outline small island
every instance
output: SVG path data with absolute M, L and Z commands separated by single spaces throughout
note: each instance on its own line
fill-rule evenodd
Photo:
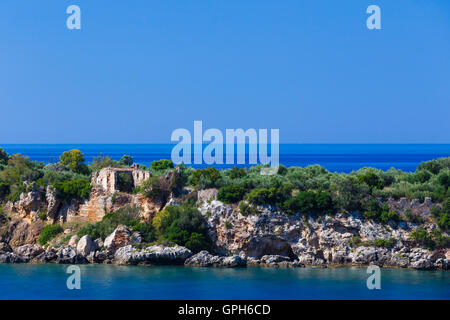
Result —
M 196 169 L 182 165 L 175 166 L 170 160 L 153 161 L 149 167 L 134 164 L 131 156 L 125 155 L 119 161 L 100 155 L 87 164 L 81 150 L 65 151 L 55 163 L 46 164 L 34 161 L 20 154 L 10 155 L 0 148 L 0 263 L 116 264 L 121 265 L 178 265 L 212 267 L 302 267 L 361 266 L 372 265 L 429 270 L 450 268 L 450 157 L 420 163 L 415 172 L 404 172 L 393 168 L 386 171 L 365 167 L 347 174 L 331 172 L 320 166 L 290 167 L 279 166 L 274 175 L 263 174 L 265 166 L 219 170 L 213 167 Z

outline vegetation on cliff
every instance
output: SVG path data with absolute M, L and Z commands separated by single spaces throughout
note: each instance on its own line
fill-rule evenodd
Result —
M 360 211 L 364 218 L 381 224 L 398 223 L 404 221 L 420 224 L 425 221 L 408 209 L 401 214 L 389 208 L 387 199 L 418 199 L 422 202 L 429 196 L 435 204 L 431 211 L 431 217 L 441 229 L 431 232 L 420 229 L 411 234 L 411 241 L 432 248 L 448 246 L 448 239 L 441 233 L 450 231 L 450 157 L 420 163 L 415 172 L 404 172 L 393 168 L 386 171 L 373 168 L 365 168 L 349 173 L 332 173 L 317 164 L 303 168 L 280 166 L 274 175 L 264 175 L 265 166 L 260 165 L 249 168 L 233 168 L 221 170 L 212 167 L 195 169 L 181 165 L 175 169 L 172 161 L 163 159 L 152 163 L 149 168 L 141 165 L 141 169 L 152 171 L 152 177 L 135 189 L 128 173 L 119 173 L 117 179 L 118 190 L 125 193 L 140 193 L 165 208 L 148 221 L 141 221 L 136 208 L 123 208 L 108 214 L 98 223 L 85 225 L 79 232 L 80 236 L 88 234 L 93 238 L 104 238 L 120 224 L 126 225 L 133 230 L 140 232 L 145 242 L 164 241 L 186 246 L 194 251 L 212 248 L 207 234 L 205 220 L 195 207 L 195 200 L 192 196 L 181 195 L 184 187 L 196 191 L 209 188 L 218 188 L 218 200 L 228 204 L 236 204 L 243 215 L 258 214 L 260 206 L 271 206 L 290 215 L 309 213 L 318 216 L 340 212 Z M 19 154 L 9 155 L 0 148 L 0 204 L 8 201 L 17 202 L 22 194 L 38 188 L 44 195 L 48 185 L 53 185 L 58 199 L 69 204 L 72 199 L 87 199 L 91 191 L 91 174 L 106 167 L 130 167 L 134 162 L 131 156 L 125 155 L 118 161 L 102 155 L 95 157 L 91 163 L 86 163 L 85 156 L 78 150 L 65 151 L 59 158 L 59 162 L 46 165 Z M 58 229 L 42 230 L 42 242 L 47 243 Z M 165 206 L 172 196 L 182 198 L 183 204 L 178 206 Z M 391 243 L 380 242 L 374 245 L 389 247 Z

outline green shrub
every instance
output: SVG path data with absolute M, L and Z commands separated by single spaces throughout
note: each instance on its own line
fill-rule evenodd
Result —
M 60 161 L 61 164 L 68 167 L 69 168 L 74 172 L 84 174 L 90 173 L 88 168 L 85 164 L 84 154 L 79 150 L 75 149 L 72 150 L 63 152 L 63 154 L 59 157 Z
M 295 214 L 299 212 L 309 213 L 324 214 L 333 213 L 334 209 L 334 205 L 331 196 L 329 192 L 321 192 L 303 191 L 285 201 L 282 207 L 285 212 L 289 214 Z
M 348 241 L 348 245 L 351 247 L 358 247 L 362 245 L 363 245 L 363 241 L 361 240 L 360 236 L 354 236 L 351 238 L 352 239 Z
M 446 230 L 450 230 L 450 214 L 446 213 L 441 213 L 441 214 L 437 222 L 438 226 L 443 230 L 448 231 Z
M 404 211 L 405 220 L 409 222 L 415 223 L 419 223 L 419 224 L 423 222 L 423 220 L 420 216 L 413 214 L 413 212 L 409 208 Z
M 118 190 L 122 192 L 129 193 L 133 192 L 134 184 L 133 179 L 131 173 L 129 172 L 119 172 L 117 176 L 117 183 L 116 185 Z
M 250 204 L 257 205 L 277 205 L 281 204 L 288 199 L 292 190 L 288 188 L 278 187 L 273 187 L 271 188 L 261 188 L 252 190 L 247 196 L 247 199 Z
M 372 190 L 376 188 L 378 189 L 382 189 L 384 187 L 384 183 L 382 179 L 377 175 L 373 172 L 369 172 L 365 174 L 360 176 L 359 175 L 359 180 L 362 182 L 366 183 L 370 188 Z
M 3 150 L 5 149 L 0 148 L 0 165 L 5 165 L 7 164 L 9 159 L 9 155 Z
M 156 177 L 151 177 L 144 181 L 141 185 L 137 190 L 145 196 L 153 200 L 153 201 L 165 204 L 172 191 L 171 182 L 166 180 L 164 177 L 154 176 Z
M 371 219 L 375 221 L 380 221 L 382 213 L 383 213 L 382 207 L 378 200 L 373 198 L 369 198 L 369 199 L 365 201 L 364 206 L 365 211 L 363 212 L 363 216 L 367 219 Z
M 427 230 L 421 227 L 410 233 L 410 239 L 414 241 L 417 244 L 424 246 L 429 250 L 433 250 L 437 248 L 448 248 L 450 245 L 450 237 L 445 237 L 441 231 L 435 229 L 430 234 Z
M 152 162 L 150 166 L 151 169 L 157 171 L 161 171 L 174 168 L 174 165 L 172 161 L 170 160 L 164 159 L 160 159 L 162 160 L 154 161 Z
M 203 250 L 212 250 L 212 245 L 207 234 L 206 222 L 200 212 L 195 208 L 187 206 L 168 206 L 167 208 L 157 214 L 152 223 L 156 230 L 159 241 L 164 240 L 184 246 L 195 252 Z
M 391 248 L 395 245 L 396 241 L 396 239 L 394 238 L 390 238 L 386 240 L 384 239 L 377 239 L 373 241 L 373 245 L 377 247 L 390 248 Z
M 57 224 L 53 224 L 55 225 L 48 225 L 43 228 L 41 232 L 40 236 L 38 240 L 39 244 L 42 245 L 42 246 L 46 244 L 54 238 L 59 234 L 63 232 L 63 227 Z
M 200 189 L 210 188 L 218 186 L 217 185 L 217 183 L 221 177 L 220 173 L 218 169 L 211 167 L 207 167 L 209 168 L 202 169 L 198 169 L 193 172 L 192 179 L 192 184 L 196 187 Z
M 246 202 L 242 201 L 241 203 L 240 201 L 239 207 L 240 213 L 245 216 L 253 215 L 258 214 L 260 213 L 257 208 L 251 205 Z
M 63 200 L 69 201 L 73 199 L 84 199 L 89 197 L 92 187 L 89 180 L 85 179 L 78 179 L 74 180 L 69 180 L 60 182 L 58 181 L 53 184 L 53 185 L 57 192 L 59 198 Z
M 47 212 L 42 210 L 40 210 L 37 215 L 40 220 L 45 221 L 47 220 Z
M 121 159 L 119 160 L 119 164 L 123 166 L 128 166 L 128 167 L 132 165 L 134 161 L 133 157 L 129 155 L 123 155 Z
M 239 168 L 236 166 L 234 166 L 234 167 L 228 170 L 226 170 L 226 175 L 227 173 L 231 180 L 243 178 L 247 176 L 247 170 L 244 168 Z
M 231 203 L 236 203 L 243 199 L 244 196 L 246 192 L 245 188 L 235 185 L 229 185 L 223 187 L 219 189 L 218 194 L 218 200 L 222 201 L 222 202 L 230 204 Z
M 11 190 L 10 189 L 10 185 L 8 183 L 0 182 L 0 201 L 4 199 L 9 195 Z
M 104 168 L 109 167 L 118 167 L 119 163 L 111 158 L 110 156 L 104 156 L 101 152 L 100 155 L 96 157 L 94 157 L 92 162 L 89 166 L 93 172 L 98 171 Z
M 383 211 L 380 217 L 380 219 L 383 224 L 387 224 L 390 221 L 399 222 L 400 220 L 400 218 L 397 212 L 395 211 Z

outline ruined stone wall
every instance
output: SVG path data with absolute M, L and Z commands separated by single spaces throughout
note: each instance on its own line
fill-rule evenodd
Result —
M 151 177 L 151 172 L 142 170 L 137 166 L 129 168 L 116 168 L 108 167 L 96 172 L 92 176 L 92 180 L 91 182 L 93 186 L 102 188 L 107 194 L 112 194 L 118 191 L 117 186 L 117 177 L 120 172 L 125 172 L 130 173 L 133 180 L 134 187 L 137 187 L 141 185 L 143 181 Z

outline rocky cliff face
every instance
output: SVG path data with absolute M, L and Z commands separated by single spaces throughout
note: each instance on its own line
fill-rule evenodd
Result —
M 431 251 L 413 246 L 408 239 L 411 231 L 417 229 L 417 224 L 401 222 L 397 225 L 382 225 L 364 219 L 357 213 L 342 215 L 317 217 L 298 214 L 290 216 L 269 208 L 259 208 L 262 212 L 257 215 L 243 216 L 236 206 L 226 205 L 216 200 L 201 202 L 199 209 L 208 221 L 209 233 L 222 255 L 239 254 L 254 259 L 260 259 L 267 255 L 278 255 L 291 258 L 307 265 L 319 266 L 336 265 L 362 265 L 375 264 L 380 266 L 425 268 L 426 269 L 437 268 L 450 269 L 450 250 Z M 391 248 L 376 247 L 368 244 L 378 239 L 388 240 L 392 238 L 396 240 Z M 359 246 L 352 243 L 356 236 L 361 241 Z M 427 224 L 426 228 L 431 229 L 436 228 L 434 224 Z

